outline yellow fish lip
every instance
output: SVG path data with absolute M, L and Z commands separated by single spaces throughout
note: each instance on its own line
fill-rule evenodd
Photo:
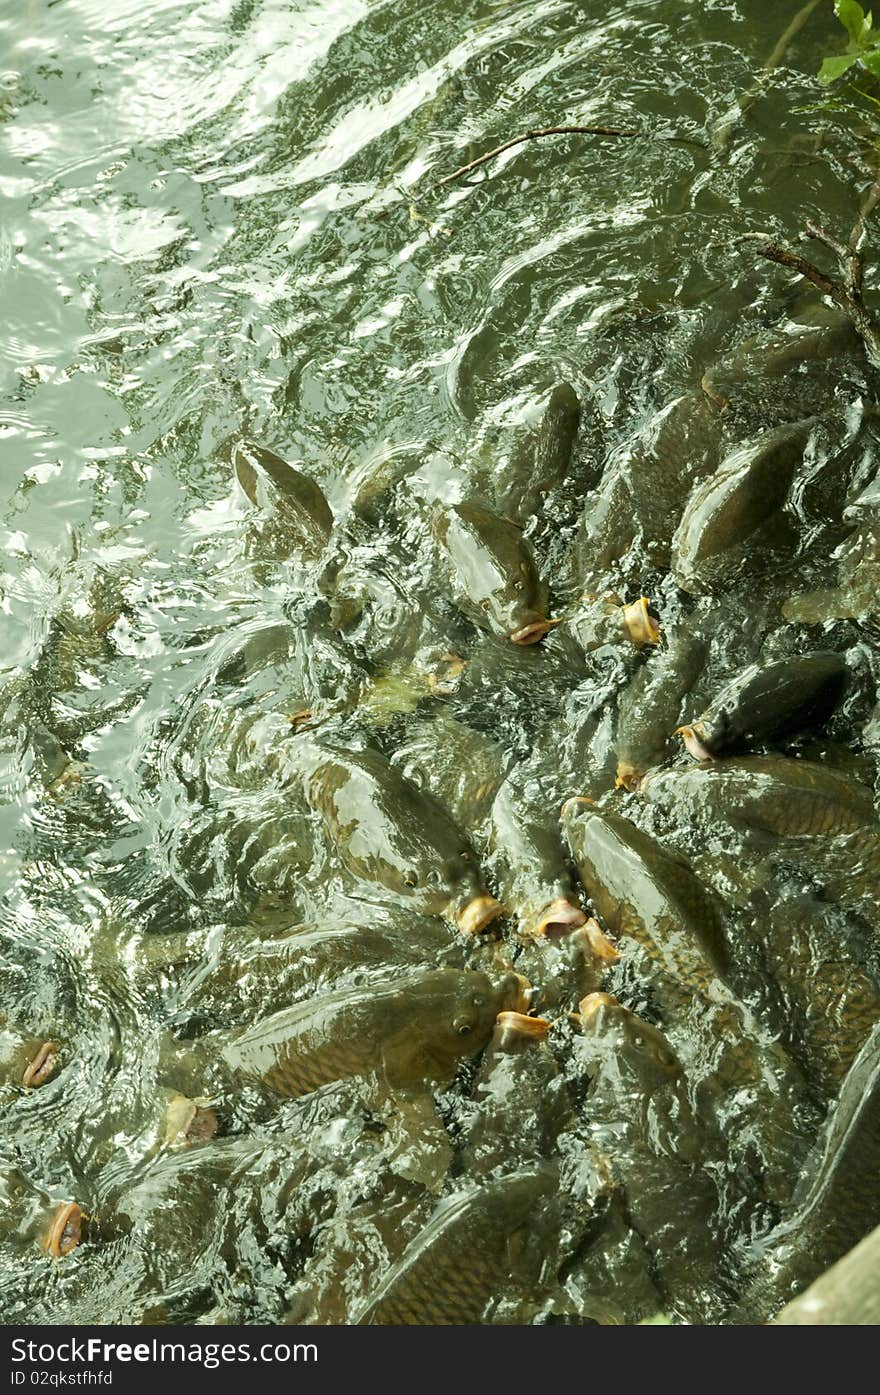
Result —
M 456 923 L 461 932 L 474 934 L 479 933 L 488 927 L 504 913 L 504 906 L 489 894 L 482 894 L 471 899 L 458 913 L 456 917 Z
M 583 936 L 587 939 L 591 952 L 596 959 L 609 964 L 617 962 L 621 957 L 620 952 L 602 929 L 597 920 L 592 916 L 585 924 L 582 931 Z
M 555 926 L 561 934 L 567 934 L 585 925 L 588 920 L 582 909 L 566 897 L 557 897 L 542 908 L 537 917 L 525 926 L 522 933 L 530 938 L 540 938 L 548 935 Z
M 613 994 L 599 991 L 590 993 L 581 1000 L 578 1006 L 578 1012 L 574 1017 L 584 1026 L 591 1025 L 604 1008 L 618 1008 L 622 1006 L 617 998 Z
M 565 819 L 570 816 L 574 809 L 578 805 L 587 805 L 593 807 L 597 807 L 596 802 L 587 796 L 578 795 L 574 795 L 565 800 L 560 810 L 560 818 Z
M 702 742 L 705 735 L 705 730 L 699 722 L 691 725 L 685 725 L 676 729 L 674 734 L 681 736 L 684 745 L 689 754 L 698 761 L 715 759 L 712 753 Z
M 634 792 L 642 782 L 645 773 L 642 769 L 622 760 L 617 767 L 615 782 L 615 788 L 623 788 L 630 792 Z
M 503 1048 L 517 1037 L 526 1037 L 533 1040 L 544 1040 L 553 1026 L 550 1021 L 543 1018 L 529 1016 L 521 1012 L 509 1010 L 497 1014 L 495 1028 L 497 1045 Z
M 43 1241 L 43 1248 L 48 1255 L 54 1258 L 61 1258 L 72 1252 L 80 1243 L 83 1214 L 78 1203 L 72 1201 L 59 1205 L 49 1229 Z M 71 1235 L 65 1234 L 71 1226 L 75 1227 Z
M 623 620 L 625 628 L 633 644 L 637 647 L 645 645 L 656 645 L 660 642 L 661 632 L 660 623 L 651 612 L 651 604 L 647 597 L 643 596 L 636 601 L 623 606 Z
M 45 1083 L 54 1073 L 59 1047 L 57 1042 L 48 1041 L 43 1043 L 25 1069 L 22 1078 L 22 1084 L 26 1087 L 39 1085 Z
M 510 638 L 513 643 L 523 646 L 534 644 L 540 641 L 551 628 L 561 623 L 561 619 L 539 619 L 510 634 Z

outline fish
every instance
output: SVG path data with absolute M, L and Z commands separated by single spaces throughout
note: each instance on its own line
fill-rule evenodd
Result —
M 867 525 L 857 530 L 837 549 L 839 581 L 837 586 L 800 593 L 787 599 L 782 605 L 782 614 L 786 619 L 807 624 L 815 624 L 840 619 L 862 620 L 877 616 L 880 593 L 880 529 L 875 525 Z
M 462 932 L 479 933 L 500 916 L 504 907 L 487 892 L 480 875 L 474 850 L 437 799 L 420 790 L 380 753 L 370 750 L 350 752 L 319 744 L 301 750 L 306 769 L 306 795 L 312 807 L 319 811 L 341 863 L 359 880 L 378 884 L 427 914 L 451 913 Z
M 353 1321 L 357 1325 L 466 1325 L 489 1321 L 503 1298 L 518 1300 L 519 1307 L 537 1309 L 553 1267 L 553 1232 L 556 1224 L 558 1179 L 554 1169 L 545 1169 L 512 1173 L 485 1186 L 471 1187 L 442 1200 L 432 1218 L 378 1285 L 375 1292 Z
M 801 896 L 774 904 L 755 919 L 764 943 L 764 969 L 781 997 L 780 1037 L 787 1050 L 800 1063 L 807 1078 L 816 1083 L 826 1097 L 836 1097 L 845 1076 L 874 1025 L 880 1018 L 880 989 L 874 978 L 859 961 L 852 945 L 854 935 L 845 915 L 837 907 Z
M 868 1234 L 880 1221 L 880 1170 L 876 1164 L 880 1153 L 880 1022 L 876 1023 L 845 1077 L 839 1096 L 824 1133 L 804 1168 L 802 1185 L 792 1204 L 790 1214 L 753 1249 L 754 1278 L 728 1320 L 738 1324 L 767 1320 Z
M 546 494 L 564 482 L 568 475 L 581 418 L 581 403 L 573 387 L 567 383 L 562 383 L 553 388 L 538 427 L 512 453 L 506 465 L 498 495 L 499 512 L 523 526 L 539 511 Z
M 730 969 L 723 920 L 719 908 L 691 867 L 627 820 L 576 797 L 562 807 L 563 830 L 580 877 L 602 923 L 612 937 L 635 940 L 674 990 L 678 985 L 689 994 L 710 995 L 718 979 L 723 980 Z
M 429 1083 L 449 1083 L 461 1061 L 485 1048 L 499 1012 L 519 1009 L 525 1004 L 524 980 L 511 972 L 495 983 L 483 972 L 441 969 L 329 994 L 278 1012 L 220 1045 L 203 1038 L 202 1054 L 214 1053 L 234 1078 L 254 1078 L 275 1094 L 296 1098 L 334 1081 L 375 1076 L 393 1092 L 423 1088 Z
M 499 1013 L 470 1095 L 477 1109 L 462 1135 L 462 1161 L 467 1175 L 488 1177 L 491 1173 L 538 1166 L 555 1154 L 557 1137 L 571 1122 L 572 1106 L 562 1075 L 546 1040 L 552 1026 L 548 1020 L 515 1012 Z
M 743 548 L 762 525 L 782 508 L 815 426 L 814 417 L 766 432 L 741 446 L 723 461 L 716 472 L 693 490 L 672 540 L 671 570 L 677 582 L 687 591 L 698 591 L 716 580 L 722 585 L 731 577 L 731 552 Z
M 435 918 L 421 917 L 406 911 L 387 913 L 374 923 L 353 923 L 331 917 L 291 926 L 273 935 L 261 935 L 259 926 L 230 927 L 225 934 L 212 970 L 187 975 L 184 1002 L 175 1023 L 198 1021 L 202 1028 L 241 1025 L 308 997 L 369 979 L 386 979 L 395 968 L 433 967 L 454 955 L 463 942 L 451 926 Z
M 451 565 L 467 609 L 474 619 L 487 624 L 491 630 L 519 645 L 534 645 L 558 622 L 548 618 L 549 588 L 540 578 L 532 549 L 516 525 L 478 504 L 465 502 L 437 510 L 433 519 L 433 530 Z
M 872 792 L 846 775 L 820 763 L 781 756 L 748 756 L 649 774 L 640 784 L 638 794 L 691 825 L 719 822 L 776 836 L 806 836 L 823 839 L 877 828 Z
M 536 797 L 541 792 L 524 789 L 519 772 L 502 784 L 491 807 L 490 845 L 501 864 L 500 882 L 505 904 L 517 917 L 520 933 L 527 938 L 565 934 L 585 924 L 587 918 L 580 906 L 574 881 L 567 864 L 566 852 L 559 831 L 558 819 L 552 811 L 538 803 Z
M 825 723 L 843 699 L 850 672 L 844 659 L 834 652 L 816 651 L 765 665 L 753 664 L 731 680 L 696 721 L 678 728 L 686 749 L 698 761 L 740 752 Z
M 586 1073 L 589 1083 L 585 1104 L 595 1142 L 608 1151 L 624 1192 L 624 1202 L 632 1223 L 651 1251 L 670 1311 L 686 1320 L 712 1321 L 726 1292 L 719 1278 L 718 1192 L 713 1177 L 713 1150 L 723 1145 L 693 1113 L 682 1063 L 665 1035 L 628 1009 L 611 994 L 599 992 L 582 999 L 576 1017 L 581 1033 L 575 1039 L 570 1074 Z
M 582 580 L 603 575 L 637 540 L 643 544 L 653 565 L 668 566 L 672 534 L 680 517 L 682 494 L 716 465 L 721 437 L 720 415 L 701 392 L 686 392 L 664 406 L 635 438 L 610 458 L 598 490 L 587 500 L 574 548 L 575 567 Z
M 662 762 L 669 752 L 672 727 L 679 718 L 683 701 L 702 673 L 706 661 L 707 647 L 702 635 L 691 627 L 681 627 L 666 636 L 666 645 L 652 653 L 650 660 L 637 669 L 618 700 L 613 746 L 617 758 L 616 785 L 633 791 L 650 768 Z
M 567 627 L 581 650 L 587 654 L 608 644 L 623 649 L 659 645 L 661 636 L 661 628 L 656 610 L 646 596 L 625 605 L 615 596 L 595 596 L 589 593 L 582 597 L 576 613 L 567 620 Z
M 276 561 L 295 553 L 313 561 L 323 553 L 334 525 L 333 513 L 319 485 L 269 449 L 250 441 L 242 441 L 234 449 L 232 459 L 235 478 L 247 500 L 263 517 L 263 521 L 255 526 L 255 543 Z

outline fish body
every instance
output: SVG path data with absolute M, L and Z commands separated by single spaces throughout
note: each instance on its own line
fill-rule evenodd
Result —
M 320 812 L 341 863 L 357 878 L 386 888 L 427 914 L 440 914 L 451 908 L 456 910 L 461 929 L 481 930 L 501 913 L 501 906 L 485 892 L 477 869 L 475 853 L 439 801 L 416 787 L 380 753 L 369 750 L 350 752 L 322 746 L 303 753 L 309 765 L 305 791 L 311 806 Z
M 547 617 L 549 589 L 539 576 L 532 549 L 517 526 L 478 504 L 460 503 L 437 511 L 434 520 L 434 531 L 451 564 L 468 609 L 475 619 L 488 625 L 497 634 L 506 636 L 518 644 L 532 644 L 541 639 L 552 624 Z
M 278 561 L 295 552 L 314 560 L 324 551 L 333 527 L 333 514 L 318 484 L 270 450 L 252 442 L 243 441 L 233 451 L 233 467 L 236 479 L 249 503 L 263 515 L 263 522 L 257 528 L 257 536 L 273 558 Z
M 641 1019 L 607 993 L 596 993 L 581 1001 L 579 1016 L 582 1034 L 575 1040 L 572 1070 L 587 1075 L 590 1082 L 585 1104 L 597 1144 L 608 1152 L 624 1190 L 624 1201 L 633 1224 L 651 1252 L 671 1308 L 688 1320 L 708 1318 L 718 1300 L 719 1245 L 714 1223 L 719 1198 L 708 1163 L 706 1130 L 697 1123 L 688 1100 L 687 1082 L 681 1062 L 664 1034 Z
M 765 1238 L 759 1248 L 760 1273 L 735 1312 L 733 1321 L 765 1321 L 880 1224 L 880 1172 L 877 1162 L 880 1152 L 880 1025 L 878 1021 L 849 1070 L 824 1135 L 804 1170 L 804 1185 L 785 1221 Z
M 691 822 L 718 821 L 776 836 L 826 838 L 873 829 L 876 823 L 873 798 L 866 786 L 820 763 L 778 756 L 747 756 L 716 763 L 704 762 L 689 769 L 676 769 L 647 776 L 638 793 L 677 817 Z
M 682 629 L 667 637 L 666 646 L 654 652 L 649 661 L 638 668 L 618 701 L 614 746 L 617 757 L 617 784 L 629 789 L 634 788 L 649 769 L 663 760 L 669 753 L 671 731 L 680 717 L 682 702 L 700 676 L 706 659 L 706 645 L 699 634 L 689 629 Z
M 672 534 L 680 517 L 682 493 L 713 468 L 717 460 L 721 431 L 719 411 L 700 393 L 688 392 L 668 403 L 636 438 L 610 459 L 599 488 L 587 503 L 575 547 L 577 565 L 583 580 L 603 573 L 640 539 L 655 565 L 668 565 Z
M 687 504 L 672 541 L 672 571 L 677 581 L 687 590 L 699 590 L 717 576 L 720 565 L 726 569 L 722 575 L 730 575 L 730 552 L 748 543 L 753 534 L 782 507 L 788 495 L 796 470 L 802 459 L 814 425 L 812 418 L 769 431 L 738 449 L 724 461 L 715 474 L 697 486 Z
M 692 725 L 681 728 L 686 747 L 698 760 L 749 750 L 755 746 L 824 724 L 843 698 L 850 673 L 845 660 L 834 652 L 814 652 L 767 665 L 752 665 L 726 685 L 711 704 Z
M 278 1012 L 222 1045 L 218 1056 L 230 1074 L 258 1079 L 273 1093 L 298 1098 L 333 1081 L 376 1075 L 391 1091 L 423 1087 L 429 1082 L 449 1082 L 461 1060 L 481 1050 L 488 1043 L 497 1014 L 520 1005 L 523 983 L 512 973 L 495 984 L 484 973 L 453 970 L 437 970 L 331 994 Z
M 510 1174 L 484 1187 L 472 1188 L 442 1200 L 431 1220 L 379 1285 L 375 1294 L 355 1320 L 358 1325 L 470 1325 L 491 1319 L 491 1308 L 501 1296 L 512 1292 L 525 1303 L 539 1304 L 541 1278 L 553 1259 L 545 1238 L 551 1227 L 558 1180 L 552 1169 Z
M 690 867 L 626 819 L 580 800 L 569 800 L 563 810 L 563 830 L 582 881 L 599 916 L 612 936 L 635 939 L 665 977 L 689 991 L 704 994 L 727 972 L 727 955 L 722 918 L 714 901 Z
M 527 937 L 567 932 L 583 925 L 587 919 L 581 909 L 554 811 L 538 801 L 538 791 L 523 790 L 519 779 L 509 778 L 501 786 L 492 805 L 490 843 L 502 866 L 502 893 L 506 906 L 517 915 L 521 931 Z
M 471 1097 L 477 1109 L 463 1137 L 463 1162 L 468 1175 L 487 1176 L 493 1172 L 540 1165 L 555 1154 L 557 1137 L 571 1120 L 572 1108 L 564 1080 L 547 1041 L 550 1022 L 516 1013 L 500 1014 L 475 1079 Z
M 527 523 L 539 510 L 546 494 L 563 482 L 568 474 L 581 417 L 581 405 L 577 394 L 570 384 L 562 383 L 553 388 L 539 425 L 512 454 L 504 473 L 504 480 L 498 495 L 499 509 L 503 514 L 521 524 Z

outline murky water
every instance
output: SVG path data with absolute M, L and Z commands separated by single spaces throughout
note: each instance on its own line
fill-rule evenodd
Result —
M 700 802 L 614 787 L 619 761 L 683 771 L 689 760 L 670 736 L 746 664 L 823 649 L 845 656 L 853 677 L 831 724 L 776 748 L 823 763 L 869 791 L 876 775 L 875 408 L 865 355 L 815 294 L 734 241 L 750 230 L 790 236 L 811 216 L 846 234 L 867 184 L 846 112 L 809 112 L 820 58 L 841 43 L 829 3 L 815 12 L 719 153 L 718 131 L 797 7 L 748 0 L 504 3 L 32 0 L 0 8 L 0 189 L 3 734 L 2 912 L 4 1320 L 43 1322 L 309 1322 L 461 1318 L 456 1305 L 405 1307 L 397 1266 L 428 1243 L 433 1271 L 487 1321 L 636 1321 L 657 1312 L 718 1322 L 748 1282 L 754 1247 L 786 1215 L 814 1139 L 880 1003 L 871 837 L 863 822 L 767 845 Z M 558 807 L 573 794 L 599 799 L 688 860 L 717 907 L 732 964 L 708 1014 L 694 982 L 664 996 L 651 964 L 627 955 L 591 980 L 556 941 L 526 941 L 531 854 L 512 851 L 530 818 L 558 839 Z M 353 994 L 365 1015 L 345 1048 L 367 1060 L 385 1026 L 369 1005 L 436 968 L 526 974 L 553 1032 L 530 1051 L 476 1055 L 434 1092 L 377 1092 L 354 1074 L 298 1099 L 269 1098 L 251 1075 L 224 1076 L 220 1049 L 270 1015 L 327 994 Z M 563 479 L 525 521 L 557 617 L 571 615 L 582 592 L 651 598 L 664 630 L 655 653 L 608 641 L 584 652 L 565 623 L 532 647 L 513 646 L 462 600 L 436 536 L 437 507 L 471 499 L 497 506 L 505 473 L 560 382 L 581 399 L 581 428 Z M 377 753 L 445 809 L 508 915 L 481 937 L 464 933 L 407 883 L 395 889 L 322 814 L 314 772 L 327 753 Z M 757 549 L 691 590 L 672 538 L 695 484 L 758 432 L 807 419 L 806 444 Z M 307 558 L 256 515 L 232 467 L 242 437 L 272 449 L 322 486 L 336 523 L 322 556 Z M 682 1073 L 605 1077 L 568 1014 L 600 984 L 668 1035 Z M 637 128 L 638 138 L 555 137 L 521 145 L 459 184 L 436 181 L 513 134 L 554 123 Z M 78 1249 L 58 1261 L 38 1246 L 57 1205 L 73 1199 L 89 1217 Z M 201 1101 L 206 1137 L 168 1134 L 173 1092 Z M 23 1091 L 22 1070 L 46 1040 L 59 1044 L 52 1078 Z M 461 1247 L 484 1235 L 479 1272 L 457 1280 Z M 682 1236 L 670 1224 L 686 1197 L 696 1219 Z

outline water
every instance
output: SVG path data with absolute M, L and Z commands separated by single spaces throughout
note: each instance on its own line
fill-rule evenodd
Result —
M 806 113 L 821 57 L 840 43 L 830 4 L 814 14 L 718 156 L 712 134 L 768 56 L 793 7 L 737 0 L 687 7 L 653 0 L 571 3 L 202 3 L 34 0 L 1 8 L 0 261 L 5 327 L 0 353 L 0 477 L 2 481 L 3 1015 L 23 1040 L 61 1042 L 61 1070 L 36 1091 L 4 1087 L 7 1255 L 3 1261 L 4 1319 L 48 1322 L 345 1320 L 433 1211 L 434 1193 L 388 1161 L 348 1086 L 267 1112 L 245 1092 L 221 1108 L 220 1137 L 184 1152 L 163 1152 L 160 1054 L 171 1037 L 238 1025 L 279 1005 L 270 989 L 234 983 L 247 944 L 296 924 L 399 926 L 399 906 L 347 879 L 294 787 L 290 718 L 320 694 L 337 740 L 377 746 L 449 802 L 492 869 L 485 791 L 461 774 L 520 767 L 546 800 L 581 791 L 586 769 L 612 771 L 613 700 L 630 675 L 612 656 L 586 666 L 553 637 L 538 652 L 485 641 L 455 605 L 447 575 L 425 542 L 432 508 L 485 484 L 556 382 L 570 381 L 584 406 L 571 480 L 550 502 L 537 547 L 560 613 L 581 589 L 570 559 L 584 496 L 669 403 L 752 342 L 822 319 L 818 298 L 733 240 L 755 229 L 791 238 L 809 216 L 845 233 L 870 179 L 850 158 L 860 136 L 845 112 Z M 823 432 L 787 509 L 798 542 L 761 583 L 696 607 L 712 638 L 697 692 L 707 699 L 736 667 L 805 646 L 779 613 L 786 596 L 836 584 L 834 550 L 852 529 L 841 508 L 873 478 L 869 376 L 857 347 L 846 345 L 830 371 L 748 377 L 732 390 L 721 428 L 728 446 L 776 422 L 824 412 Z M 261 555 L 230 459 L 242 434 L 269 446 L 320 482 L 338 522 L 330 572 Z M 851 654 L 859 677 L 830 755 L 873 778 L 871 753 L 854 736 L 869 714 L 877 636 L 870 624 L 830 619 L 810 640 Z M 649 546 L 636 546 L 600 577 L 603 588 L 655 598 L 671 634 L 694 612 Z M 74 1197 L 91 1216 L 89 1242 L 60 1264 L 43 1257 L 22 1218 Z M 515 133 L 552 123 L 636 127 L 637 139 L 558 136 L 515 148 L 460 185 L 435 181 Z M 737 882 L 722 835 L 699 847 L 675 821 L 665 831 L 726 896 L 731 916 L 754 917 L 748 874 Z M 745 1244 L 773 1222 L 775 1199 L 725 1201 L 731 1243 Z M 422 958 L 490 966 L 520 953 L 509 930 L 496 948 L 464 948 L 453 932 Z M 426 674 L 449 651 L 472 659 L 458 697 L 431 705 Z M 608 1244 L 624 1319 L 652 1309 L 648 1297 Z M 467 1081 L 442 1106 L 455 1146 Z M 316 984 L 293 971 L 289 993 L 305 998 Z M 787 1165 L 793 1181 L 803 1160 L 797 1138 Z

